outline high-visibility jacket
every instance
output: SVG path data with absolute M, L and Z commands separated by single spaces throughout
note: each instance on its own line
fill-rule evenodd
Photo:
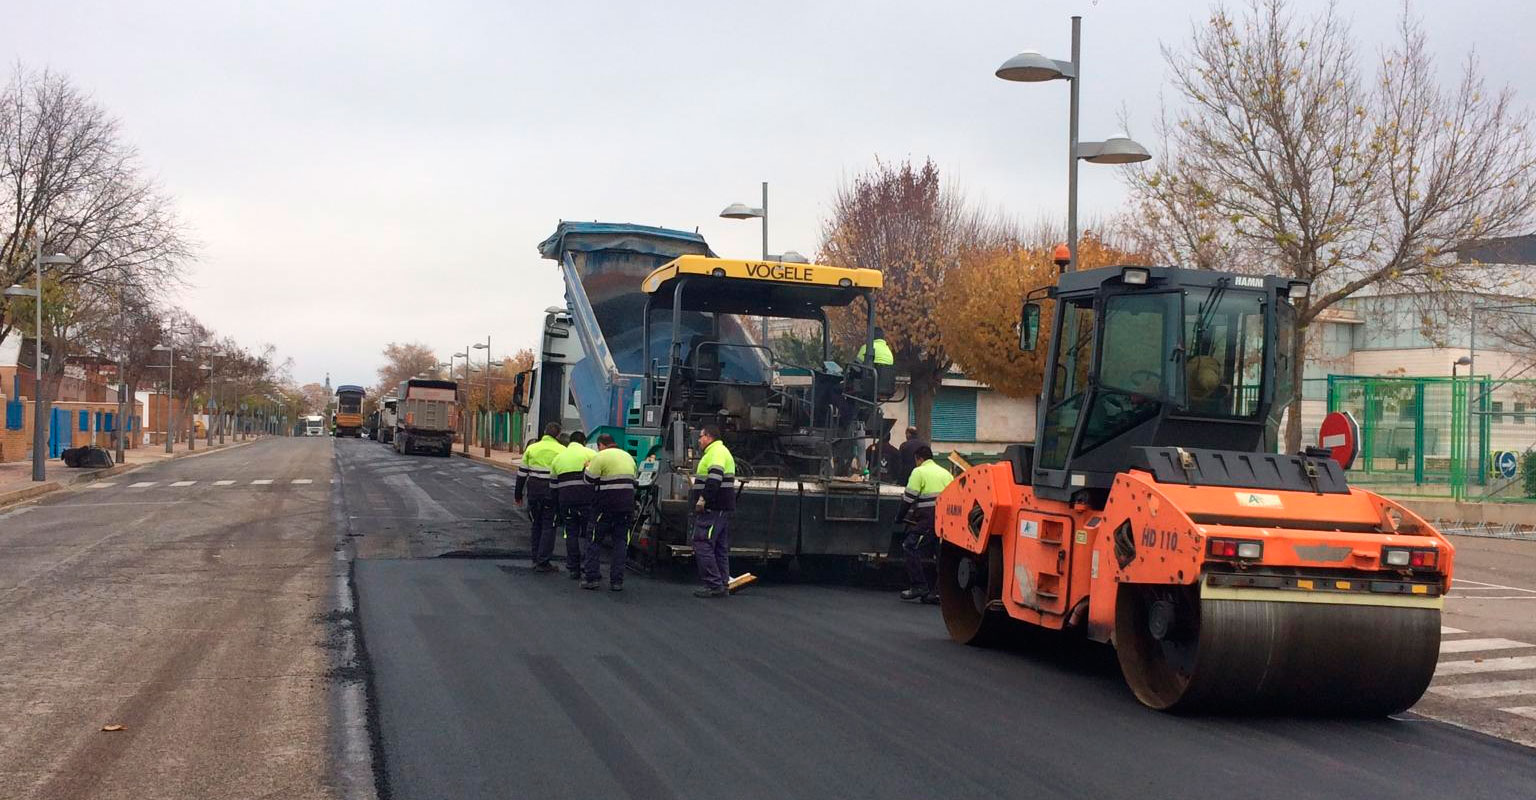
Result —
M 552 475 L 550 468 L 556 456 L 566 449 L 555 437 L 546 435 L 528 447 L 524 452 L 521 465 L 517 471 L 514 494 L 518 501 L 522 500 L 525 493 L 530 498 L 541 498 L 550 496 L 551 492 Z
M 910 520 L 920 529 L 931 529 L 934 523 L 937 500 L 940 494 L 953 480 L 951 473 L 930 458 L 915 467 L 909 477 L 903 497 L 903 505 L 898 515 L 899 519 L 904 518 Z
M 597 455 L 594 451 L 577 442 L 573 442 L 554 458 L 550 468 L 554 478 L 553 487 L 557 503 L 561 505 L 580 505 L 589 504 L 593 501 L 594 489 L 586 479 L 585 472 L 586 465 Z
M 894 365 L 893 353 L 885 338 L 875 338 L 873 342 L 873 365 Z M 866 345 L 861 345 L 857 352 L 855 360 L 863 362 L 866 352 Z
M 707 511 L 734 511 L 736 496 L 735 469 L 734 458 L 722 440 L 714 440 L 705 450 L 698 462 L 693 482 L 691 502 L 696 502 L 697 498 L 703 497 Z
M 622 448 L 617 446 L 600 449 L 587 465 L 585 471 L 587 480 L 594 485 L 596 496 L 594 504 L 597 509 L 609 511 L 627 511 L 633 507 L 638 473 L 634 457 Z

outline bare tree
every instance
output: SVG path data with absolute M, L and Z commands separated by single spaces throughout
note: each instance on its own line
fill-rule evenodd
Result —
M 129 281 L 156 293 L 173 284 L 190 247 L 168 201 L 141 172 L 135 150 L 121 141 L 117 122 L 99 105 L 58 72 L 33 72 L 19 66 L 0 92 L 0 286 L 29 280 L 40 243 L 43 253 L 61 252 L 74 257 L 74 265 L 56 268 L 48 277 L 59 283 L 104 286 Z M 15 324 L 11 308 L 0 304 L 0 341 Z
M 1360 292 L 1411 291 L 1427 296 L 1459 289 L 1485 291 L 1497 288 L 1497 278 L 1477 264 L 1456 261 L 1454 248 L 1467 241 L 1524 232 L 1536 203 L 1536 146 L 1529 129 L 1531 114 L 1515 105 L 1511 90 L 1487 91 L 1474 58 L 1469 58 L 1454 89 L 1439 87 L 1421 26 L 1405 12 L 1398 42 L 1383 53 L 1369 82 L 1355 63 L 1359 46 L 1332 4 L 1315 16 L 1298 20 L 1286 0 L 1253 0 L 1239 16 L 1218 5 L 1207 24 L 1193 27 L 1186 50 L 1164 49 L 1175 90 L 1185 105 L 1160 126 L 1165 151 L 1153 167 L 1128 173 L 1135 204 L 1150 228 L 1162 231 L 1159 251 L 1188 265 L 1288 275 L 1312 283 L 1311 297 L 1298 302 L 1289 369 L 1298 387 L 1304 370 L 1307 327 L 1326 309 Z M 1291 400 L 1286 449 L 1300 447 L 1300 395 Z
M 385 346 L 382 353 L 386 362 L 377 369 L 378 382 L 377 389 L 383 395 L 388 395 L 397 389 L 400 383 L 423 372 L 436 372 L 439 361 L 432 349 L 426 345 L 417 342 L 401 343 L 391 342 Z

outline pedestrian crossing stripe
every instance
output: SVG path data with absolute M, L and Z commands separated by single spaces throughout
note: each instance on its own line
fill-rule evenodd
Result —
M 220 480 L 218 481 L 214 481 L 212 485 L 215 486 L 226 486 L 231 485 L 236 482 L 232 480 Z
M 1536 656 L 1517 656 L 1474 660 L 1441 661 L 1437 666 L 1436 676 L 1447 676 L 1479 673 L 1536 669 Z
M 86 488 L 91 489 L 97 489 L 108 488 L 118 485 L 114 482 L 98 482 L 96 483 L 88 484 Z
M 141 482 L 133 483 L 127 488 L 146 488 L 155 486 L 158 482 L 156 481 L 143 481 Z
M 1500 709 L 1501 711 L 1536 720 L 1536 707 L 1512 707 Z
M 1440 653 L 1458 653 L 1512 649 L 1536 646 L 1503 638 L 1482 638 L 1476 639 L 1442 640 L 1440 648 Z
M 1467 684 L 1440 686 L 1433 686 L 1429 688 L 1430 693 L 1454 699 L 1475 699 L 1512 696 L 1529 694 L 1536 695 L 1536 679 L 1522 679 L 1520 680 L 1490 681 Z
M 271 479 L 257 479 L 251 481 L 251 485 L 270 485 L 274 481 Z
M 293 479 L 290 483 L 297 485 L 306 485 L 314 482 L 310 479 Z
M 171 487 L 179 488 L 184 487 L 195 485 L 198 481 L 177 481 L 170 484 Z

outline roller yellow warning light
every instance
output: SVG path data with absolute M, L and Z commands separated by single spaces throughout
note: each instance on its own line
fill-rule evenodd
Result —
M 1438 660 L 1442 600 L 1450 588 L 1454 547 L 1431 524 L 1395 501 L 1348 485 L 1342 464 L 1321 447 L 1290 455 L 1275 452 L 1280 416 L 1292 396 L 1295 281 L 1138 265 L 1065 273 L 1056 286 L 1032 292 L 1024 316 L 1041 313 L 1037 300 L 1050 302 L 1054 316 L 1035 445 L 1012 445 L 1002 461 L 968 468 L 938 499 L 939 585 L 943 618 L 953 639 L 974 645 L 994 641 L 1022 624 L 1073 630 L 1114 646 L 1124 678 L 1139 701 L 1158 710 L 1230 713 L 1273 712 L 1338 715 L 1386 715 L 1412 706 L 1427 688 Z

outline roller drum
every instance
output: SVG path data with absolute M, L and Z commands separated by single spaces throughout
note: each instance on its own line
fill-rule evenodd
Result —
M 1440 610 L 1428 608 L 1231 599 L 1200 599 L 1193 587 L 1122 586 L 1117 610 L 1116 647 L 1123 674 L 1140 700 L 1151 707 L 1173 711 L 1378 716 L 1403 711 L 1418 701 L 1432 679 L 1439 655 Z

